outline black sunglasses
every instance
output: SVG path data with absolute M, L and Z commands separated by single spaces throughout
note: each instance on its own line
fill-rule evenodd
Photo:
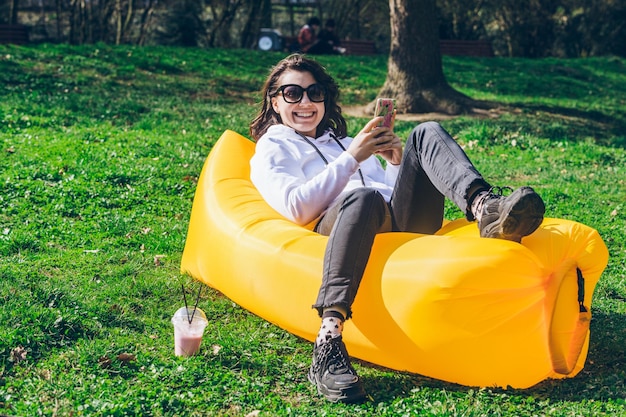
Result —
M 306 92 L 308 97 L 311 102 L 323 102 L 325 99 L 325 90 L 320 84 L 312 84 L 306 88 L 293 84 L 287 84 L 278 88 L 274 94 L 275 96 L 281 93 L 285 102 L 293 104 L 298 103 L 302 100 L 304 92 Z

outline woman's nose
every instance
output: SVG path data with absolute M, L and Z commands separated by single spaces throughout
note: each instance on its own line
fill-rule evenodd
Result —
M 300 102 L 311 103 L 311 101 L 308 96 L 308 93 L 305 91 L 304 90 L 302 98 Z

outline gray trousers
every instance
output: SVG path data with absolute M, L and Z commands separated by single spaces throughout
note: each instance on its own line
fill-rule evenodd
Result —
M 418 125 L 411 133 L 407 141 L 398 177 L 389 204 L 378 191 L 365 187 L 344 193 L 328 210 L 315 227 L 316 232 L 329 236 L 325 254 L 322 284 L 314 307 L 321 314 L 324 307 L 341 306 L 348 311 L 348 319 L 351 315 L 351 308 L 369 258 L 375 235 L 382 232 L 399 231 L 433 234 L 442 226 L 443 221 L 445 196 L 453 201 L 465 214 L 469 221 L 474 220 L 468 203 L 478 192 L 489 189 L 490 185 L 485 181 L 453 138 L 436 121 Z

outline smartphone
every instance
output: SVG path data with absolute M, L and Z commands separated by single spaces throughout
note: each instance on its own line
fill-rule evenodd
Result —
M 378 98 L 376 102 L 374 117 L 380 116 L 384 117 L 384 118 L 380 126 L 384 126 L 386 127 L 393 128 L 395 117 L 395 109 L 396 111 L 395 103 L 395 99 L 387 98 Z

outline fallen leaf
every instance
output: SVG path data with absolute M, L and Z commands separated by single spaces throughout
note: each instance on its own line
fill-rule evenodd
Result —
M 10 360 L 16 364 L 22 361 L 26 360 L 27 352 L 22 346 L 19 346 L 11 350 L 10 355 Z
M 131 362 L 136 360 L 136 359 L 135 355 L 127 353 L 122 353 L 117 356 L 118 361 L 119 360 L 125 363 Z
M 617 209 L 615 209 L 610 213 L 612 217 L 617 216 L 618 212 Z
M 258 417 L 260 413 L 260 410 L 255 410 L 251 412 L 246 415 L 246 417 Z
M 101 368 L 105 369 L 109 367 L 111 365 L 112 361 L 111 359 L 106 356 L 103 356 L 98 359 L 98 363 Z
M 154 258 L 154 264 L 155 266 L 159 266 L 163 263 L 161 263 L 161 259 L 165 258 L 167 256 L 165 255 L 155 255 Z

